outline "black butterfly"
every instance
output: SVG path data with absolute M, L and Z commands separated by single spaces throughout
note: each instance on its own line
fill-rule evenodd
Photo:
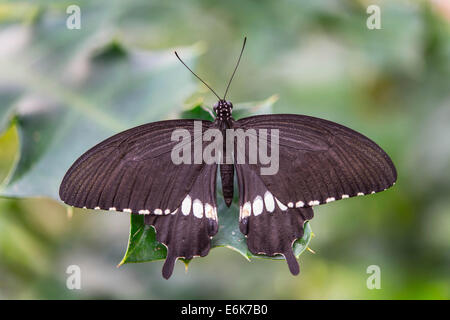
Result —
M 251 164 L 247 161 L 230 164 L 208 164 L 204 162 L 191 164 L 174 164 L 171 158 L 171 151 L 179 143 L 170 139 L 174 129 L 183 129 L 193 134 L 195 120 L 173 120 L 150 123 L 130 129 L 115 135 L 93 147 L 78 159 L 67 172 L 60 186 L 60 198 L 67 204 L 78 207 L 126 212 L 145 215 L 145 223 L 155 227 L 157 240 L 168 247 L 167 257 L 163 267 L 163 277 L 170 278 L 177 258 L 191 259 L 196 256 L 206 256 L 210 249 L 211 239 L 218 231 L 216 196 L 216 173 L 219 165 L 225 202 L 229 207 L 233 198 L 234 170 L 237 174 L 240 211 L 240 230 L 247 238 L 247 246 L 252 253 L 272 256 L 280 254 L 285 257 L 292 274 L 299 274 L 299 266 L 292 249 L 293 242 L 302 236 L 304 222 L 313 218 L 313 206 L 350 197 L 375 193 L 385 190 L 395 183 L 397 176 L 396 170 L 389 156 L 375 143 L 360 133 L 333 122 L 308 116 L 287 114 L 253 116 L 236 121 L 232 117 L 233 104 L 225 99 L 229 87 L 240 61 L 246 40 L 223 98 L 219 97 L 204 81 L 199 78 L 220 99 L 214 107 L 214 121 L 202 121 L 202 132 L 212 128 L 218 129 L 225 135 L 225 129 L 254 129 L 260 139 L 259 129 L 279 129 L 279 171 L 273 175 L 261 175 L 259 169 L 264 165 L 260 162 Z M 184 63 L 175 52 L 179 60 L 198 78 Z M 249 152 L 248 143 L 243 147 Z

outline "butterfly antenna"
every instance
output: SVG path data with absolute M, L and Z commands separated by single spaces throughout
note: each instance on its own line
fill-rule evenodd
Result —
M 176 56 L 185 67 L 196 77 L 207 87 L 211 90 L 214 95 L 220 100 L 221 100 L 217 93 L 204 81 L 188 67 L 179 56 L 175 50 L 175 54 Z
M 227 93 L 233 78 L 239 65 L 241 59 L 246 43 L 247 38 L 245 36 L 242 48 L 236 65 L 231 77 L 228 83 L 224 96 L 223 100 L 225 100 Z

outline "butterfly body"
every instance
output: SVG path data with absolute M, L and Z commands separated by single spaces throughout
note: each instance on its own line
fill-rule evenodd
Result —
M 233 126 L 234 119 L 232 117 L 232 112 L 233 106 L 231 101 L 220 100 L 214 105 L 213 109 L 216 115 L 215 123 L 221 131 L 222 135 L 222 141 L 225 141 L 226 135 L 226 130 L 231 129 Z M 222 190 L 225 203 L 228 207 L 231 205 L 233 199 L 234 187 L 234 164 L 220 163 L 220 170 L 222 185 Z M 223 143 L 222 155 L 227 155 L 227 147 L 226 143 Z

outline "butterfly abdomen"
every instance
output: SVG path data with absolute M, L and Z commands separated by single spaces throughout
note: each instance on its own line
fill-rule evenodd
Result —
M 234 175 L 234 165 L 232 164 L 220 164 L 220 171 L 222 184 L 222 188 L 224 199 L 225 202 L 228 207 L 231 205 L 233 198 L 233 193 L 234 185 L 233 187 Z

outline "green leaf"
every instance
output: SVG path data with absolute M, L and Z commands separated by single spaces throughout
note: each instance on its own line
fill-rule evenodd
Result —
M 225 205 L 223 198 L 221 189 L 220 174 L 218 174 L 217 203 L 218 205 L 219 227 L 218 233 L 212 238 L 212 248 L 221 247 L 225 247 L 236 251 L 248 260 L 252 258 L 278 259 L 285 259 L 281 256 L 270 257 L 263 255 L 253 255 L 248 249 L 245 236 L 239 231 L 239 211 L 238 200 L 237 196 L 229 208 Z M 165 259 L 167 251 L 165 246 L 157 242 L 154 228 L 144 224 L 144 216 L 132 215 L 130 225 L 130 235 L 127 250 L 123 259 L 119 265 L 130 263 L 155 261 Z M 261 113 L 271 113 L 273 104 L 277 99 L 275 95 L 261 102 L 254 102 L 234 105 L 233 115 L 237 112 L 239 118 Z M 297 258 L 307 248 L 312 236 L 311 225 L 307 222 L 304 227 L 304 235 L 294 243 L 294 252 Z M 183 112 L 183 117 L 199 119 L 210 120 L 211 117 L 200 104 L 190 110 Z M 235 187 L 237 187 L 237 181 L 235 181 Z M 235 196 L 239 192 L 235 190 Z M 187 264 L 190 262 L 182 260 Z
M 143 215 L 132 214 L 131 217 L 129 241 L 127 250 L 123 259 L 119 266 L 125 263 L 132 263 L 152 261 L 162 260 L 165 259 L 167 252 L 167 248 L 162 244 L 156 241 L 156 233 L 153 227 L 145 224 Z

